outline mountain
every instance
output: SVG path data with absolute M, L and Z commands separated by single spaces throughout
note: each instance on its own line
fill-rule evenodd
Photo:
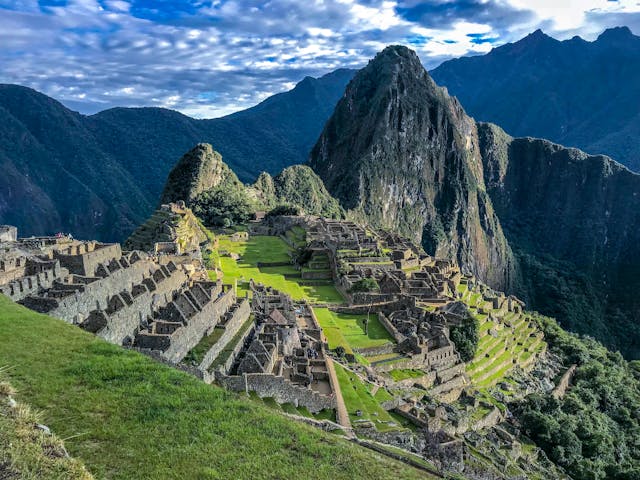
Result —
M 221 155 L 208 144 L 199 144 L 180 158 L 169 174 L 159 203 L 163 204 L 181 200 L 191 204 L 200 194 L 228 182 L 239 185 L 240 181 L 235 174 L 222 159 Z
M 247 222 L 258 212 L 281 214 L 303 213 L 334 218 L 344 218 L 344 212 L 337 200 L 328 193 L 322 181 L 312 169 L 305 165 L 295 165 L 286 168 L 274 177 L 263 171 L 253 185 L 246 185 L 241 182 L 233 171 L 223 160 L 221 155 L 209 144 L 198 144 L 181 157 L 169 174 L 159 203 L 165 204 L 183 201 L 206 225 L 226 227 Z M 134 244 L 136 236 L 149 240 L 150 225 L 155 226 L 158 216 L 155 212 L 150 220 L 137 229 L 127 243 Z
M 533 307 L 561 319 L 566 328 L 593 336 L 633 358 L 640 358 L 640 302 L 636 294 L 640 289 L 640 216 L 640 176 L 605 156 L 592 156 L 576 149 L 568 149 L 545 140 L 529 138 L 511 138 L 495 125 L 481 124 L 479 128 L 487 189 L 509 243 L 516 255 L 519 275 L 512 288 Z
M 291 91 L 276 95 L 247 110 L 218 119 L 196 120 L 171 110 L 155 108 L 115 108 L 90 116 L 81 115 L 68 109 L 55 100 L 28 88 L 12 85 L 0 85 L 0 167 L 4 174 L 0 179 L 0 222 L 18 226 L 21 235 L 46 234 L 63 230 L 81 237 L 110 241 L 123 239 L 154 210 L 168 174 L 178 158 L 195 144 L 205 142 L 215 145 L 243 182 L 253 181 L 263 169 L 274 174 L 287 166 L 305 161 L 324 124 L 354 73 L 343 68 L 317 79 L 306 77 Z
M 354 77 L 312 151 L 310 165 L 321 177 L 330 193 L 357 216 L 363 216 L 375 226 L 395 230 L 422 244 L 428 252 L 445 257 L 455 257 L 462 266 L 498 288 L 506 287 L 513 272 L 512 255 L 490 201 L 484 183 L 478 136 L 475 122 L 465 114 L 459 103 L 434 83 L 422 66 L 416 54 L 405 47 L 388 47 Z
M 632 358 L 640 358 L 640 305 L 636 293 L 640 287 L 640 177 L 607 157 L 590 155 L 543 140 L 511 137 L 493 124 L 477 123 L 467 116 L 459 102 L 434 83 L 411 50 L 396 46 L 385 49 L 353 78 L 311 154 L 310 165 L 351 216 L 366 219 L 379 226 L 395 229 L 422 243 L 429 254 L 456 256 L 461 266 L 492 286 L 526 299 L 528 307 L 557 317 L 568 329 L 594 336 Z
M 593 43 L 577 37 L 564 41 L 555 40 L 538 30 L 519 41 L 496 48 L 486 55 L 455 59 L 445 62 L 430 73 L 434 80 L 456 96 L 475 119 L 499 124 L 510 135 L 542 137 L 595 154 L 606 154 L 635 171 L 640 171 L 640 109 L 640 37 L 636 36 L 625 26 L 605 30 Z

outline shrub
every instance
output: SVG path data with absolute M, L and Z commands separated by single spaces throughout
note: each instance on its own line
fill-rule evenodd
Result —
M 379 286 L 374 278 L 367 277 L 357 281 L 353 285 L 350 290 L 351 294 L 352 293 L 364 292 L 362 293 L 377 291 L 379 290 Z
M 474 357 L 477 350 L 479 338 L 479 326 L 477 321 L 470 317 L 460 325 L 452 327 L 450 331 L 450 337 L 464 362 L 468 362 Z

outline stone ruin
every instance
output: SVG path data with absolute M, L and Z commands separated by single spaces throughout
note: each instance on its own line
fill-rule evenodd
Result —
M 0 225 L 0 242 L 15 242 L 17 239 L 17 228 L 13 226 L 7 225 Z
M 207 281 L 206 271 L 194 261 L 175 263 L 170 257 L 153 255 L 140 251 L 123 252 L 119 244 L 106 244 L 93 241 L 79 241 L 63 234 L 51 237 L 30 237 L 0 243 L 0 293 L 29 308 L 79 326 L 115 344 L 139 348 L 147 352 L 153 352 L 168 362 L 176 364 L 222 321 L 237 300 L 231 287 L 220 282 Z
M 250 334 L 246 337 L 231 363 L 216 371 L 216 380 L 226 388 L 237 391 L 254 392 L 261 397 L 269 397 L 280 403 L 290 403 L 297 407 L 305 407 L 314 413 L 324 409 L 336 409 L 335 392 L 338 386 L 331 362 L 325 351 L 325 339 L 312 311 L 305 303 L 294 302 L 289 296 L 271 288 L 251 282 L 252 298 L 252 309 L 255 321 Z

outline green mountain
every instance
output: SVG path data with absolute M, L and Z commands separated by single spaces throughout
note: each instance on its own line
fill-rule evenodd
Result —
M 416 54 L 405 47 L 387 47 L 359 73 L 349 85 L 312 152 L 310 165 L 324 181 L 330 193 L 355 215 L 364 217 L 375 226 L 397 231 L 424 246 L 427 251 L 440 256 L 457 258 L 459 264 L 499 289 L 508 286 L 513 272 L 512 255 L 485 188 L 476 123 L 465 114 L 459 103 L 434 83 L 422 66 Z
M 214 144 L 243 182 L 254 181 L 262 170 L 275 174 L 287 166 L 305 161 L 325 122 L 354 72 L 349 70 L 338 70 L 317 79 L 307 77 L 291 91 L 276 95 L 247 110 L 218 119 L 196 120 L 174 111 L 156 108 L 115 108 L 90 116 L 81 115 L 66 108 L 58 102 L 31 89 L 14 85 L 0 85 L 0 168 L 4 173 L 0 179 L 0 222 L 17 225 L 22 235 L 68 231 L 79 237 L 121 241 L 154 210 L 168 174 L 178 158 L 193 145 L 204 142 Z
M 637 275 L 640 265 L 640 211 L 638 203 L 640 177 L 607 157 L 590 155 L 541 140 L 512 138 L 493 125 L 474 123 L 456 100 L 434 84 L 413 52 L 404 47 L 388 47 L 355 76 L 312 152 L 310 164 L 350 215 L 367 218 L 372 224 L 396 230 L 422 243 L 428 253 L 455 256 L 462 267 L 493 286 L 524 298 L 530 308 L 555 316 L 569 329 L 594 336 L 632 358 L 640 358 L 640 304 L 635 293 L 640 286 Z
M 269 212 L 277 210 L 281 213 L 303 213 L 334 218 L 343 218 L 344 212 L 337 200 L 328 193 L 322 181 L 310 167 L 302 165 L 287 167 L 274 177 L 263 171 L 253 185 L 246 185 L 241 182 L 233 171 L 223 160 L 221 155 L 208 144 L 198 144 L 181 157 L 169 174 L 160 200 L 161 204 L 183 201 L 206 224 L 212 226 L 228 226 L 243 223 L 251 219 L 254 214 L 260 211 Z
M 577 37 L 564 41 L 555 40 L 539 30 L 519 41 L 496 48 L 486 55 L 455 59 L 444 63 L 430 73 L 437 83 L 444 86 L 463 103 L 468 113 L 478 120 L 496 123 L 512 135 L 541 137 L 566 145 L 576 147 L 593 154 L 606 154 L 635 171 L 640 171 L 640 115 L 637 107 L 640 102 L 640 37 L 633 35 L 626 26 L 606 30 L 592 43 Z

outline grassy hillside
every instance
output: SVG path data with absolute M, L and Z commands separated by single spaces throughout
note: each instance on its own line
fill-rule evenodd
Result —
M 7 381 L 0 381 L 0 478 L 4 480 L 50 479 L 71 480 L 89 480 L 93 478 L 79 461 L 67 455 L 62 441 L 53 434 L 37 426 L 46 421 L 41 414 L 32 410 L 28 405 L 14 401 L 15 390 Z
M 291 421 L 248 400 L 207 385 L 190 376 L 157 363 L 141 355 L 109 344 L 75 327 L 25 309 L 0 296 L 0 347 L 0 365 L 8 365 L 11 382 L 18 389 L 17 400 L 25 400 L 43 413 L 49 425 L 65 442 L 70 454 L 83 461 L 96 478 L 129 479 L 227 479 L 262 478 L 355 479 L 359 478 L 394 479 L 425 478 L 425 474 L 351 444 L 337 437 Z

